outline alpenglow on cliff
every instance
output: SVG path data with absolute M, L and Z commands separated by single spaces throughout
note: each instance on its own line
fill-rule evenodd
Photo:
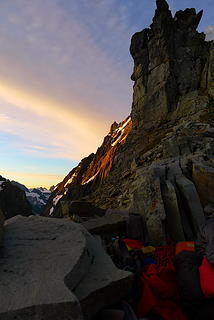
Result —
M 204 33 L 197 33 L 197 28 L 202 16 L 202 12 L 196 13 L 195 9 L 187 9 L 183 11 L 178 11 L 173 17 L 166 0 L 156 0 L 157 6 L 151 27 L 136 33 L 132 38 L 130 51 L 134 61 L 134 70 L 131 77 L 134 82 L 133 99 L 131 114 L 127 119 L 119 124 L 114 123 L 97 152 L 82 160 L 54 190 L 45 211 L 46 216 L 62 216 L 68 214 L 71 201 L 77 200 L 89 202 L 103 209 L 116 208 L 127 210 L 131 213 L 141 213 L 144 217 L 151 241 L 156 244 L 163 243 L 168 234 L 176 241 L 195 238 L 199 225 L 204 221 L 204 211 L 209 210 L 214 202 L 214 54 L 214 41 L 206 42 Z

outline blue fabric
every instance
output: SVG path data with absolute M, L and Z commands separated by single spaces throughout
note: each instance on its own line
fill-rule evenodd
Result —
M 143 261 L 143 265 L 156 264 L 158 263 L 153 259 L 155 258 L 147 257 L 149 258 L 145 258 Z

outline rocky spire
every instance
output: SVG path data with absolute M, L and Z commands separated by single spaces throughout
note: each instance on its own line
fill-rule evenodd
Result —
M 183 11 L 178 11 L 173 18 L 166 0 L 156 0 L 157 8 L 150 28 L 137 33 L 132 38 L 130 50 L 133 57 L 135 65 L 133 74 L 131 78 L 135 81 L 133 99 L 132 116 L 133 128 L 138 129 L 150 129 L 156 126 L 167 118 L 168 114 L 175 111 L 178 107 L 180 97 L 188 94 L 200 88 L 203 71 L 207 62 L 209 49 L 203 33 L 198 33 L 196 29 L 200 21 L 203 12 L 196 13 L 195 9 L 187 9 Z
M 158 12 L 159 11 L 165 11 L 169 9 L 169 7 L 168 3 L 164 0 L 156 0 L 156 4 Z
M 156 20 L 161 20 L 166 23 L 166 19 L 168 20 L 172 19 L 171 11 L 169 10 L 169 6 L 167 2 L 164 0 L 156 0 L 156 4 L 157 8 L 155 12 L 155 15 L 153 19 L 153 24 L 154 24 Z M 159 23 L 160 25 L 160 22 Z

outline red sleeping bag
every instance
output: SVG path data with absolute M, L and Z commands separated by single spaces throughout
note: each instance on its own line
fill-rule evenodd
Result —
M 204 257 L 201 266 L 199 267 L 200 277 L 200 282 L 201 288 L 204 294 L 207 298 L 213 298 L 214 296 L 214 266 L 209 263 L 205 255 Z
M 131 239 L 127 238 L 124 238 L 123 241 L 129 249 L 133 249 L 138 250 L 142 249 L 144 247 L 144 243 L 138 240 Z
M 173 264 L 169 263 L 168 265 L 164 266 L 159 266 L 152 264 L 147 267 L 146 271 L 142 273 L 143 290 L 140 302 L 138 306 L 137 314 L 139 318 L 152 314 L 160 316 L 163 320 L 186 320 L 187 318 L 183 313 L 179 305 L 179 299 L 177 290 L 176 275 L 175 270 Z

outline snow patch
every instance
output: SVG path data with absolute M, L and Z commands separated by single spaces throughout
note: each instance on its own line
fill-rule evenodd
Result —
M 97 173 L 87 180 L 86 182 L 82 183 L 82 185 L 88 184 L 90 181 L 94 180 L 97 175 L 99 172 L 97 172 Z
M 66 183 L 64 186 L 64 189 L 68 184 L 72 183 L 77 174 L 75 172 L 71 177 Z
M 40 204 L 40 205 L 44 205 L 46 204 L 43 199 L 40 198 L 39 194 L 32 192 L 25 192 L 26 194 L 26 196 L 32 204 L 33 201 L 35 203 L 36 202 Z
M 54 207 L 51 207 L 50 211 L 49 212 L 50 217 L 53 213 Z
M 123 141 L 124 141 L 127 136 L 127 135 L 121 140 L 120 140 L 124 132 L 125 128 L 131 120 L 130 116 L 125 123 L 120 127 L 115 130 L 116 131 L 114 135 L 113 134 L 113 138 L 117 138 L 116 139 L 111 145 L 113 147 L 117 144 L 122 142 Z
M 62 195 L 57 195 L 53 200 L 53 206 L 55 207 L 60 199 L 64 196 Z
M 52 215 L 54 210 L 54 209 L 59 201 L 63 196 L 63 194 L 61 195 L 57 195 L 52 201 L 53 205 L 50 210 L 49 213 L 49 215 Z
M 123 130 L 128 124 L 131 120 L 131 117 L 129 117 L 125 123 L 120 127 L 116 130 Z

